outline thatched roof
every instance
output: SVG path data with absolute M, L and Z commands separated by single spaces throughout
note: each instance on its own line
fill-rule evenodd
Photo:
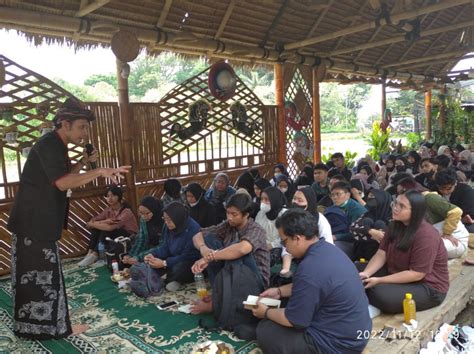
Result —
M 79 47 L 95 45 L 109 45 L 112 36 L 120 27 L 136 33 L 142 47 L 153 53 L 169 50 L 189 55 L 204 55 L 217 58 L 222 57 L 252 63 L 272 63 L 280 61 L 306 65 L 317 65 L 323 61 L 333 73 L 357 73 L 363 76 L 396 78 L 422 80 L 427 76 L 443 77 L 463 55 L 473 50 L 474 5 L 471 0 L 265 0 L 246 1 L 242 0 L 145 0 L 141 1 L 117 0 L 0 0 L 0 27 L 18 30 L 39 43 L 43 40 L 60 40 Z

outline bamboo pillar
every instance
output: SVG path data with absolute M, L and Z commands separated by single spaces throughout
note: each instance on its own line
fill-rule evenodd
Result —
M 283 64 L 277 62 L 274 66 L 275 88 L 275 101 L 277 107 L 278 127 L 278 162 L 282 163 L 286 165 L 287 164 L 286 147 L 286 124 L 284 102 L 284 93 L 283 70 Z
M 386 105 L 386 79 L 384 76 L 382 79 L 381 89 L 382 91 L 381 105 L 382 115 L 382 121 L 383 121 L 385 117 Z
M 131 205 L 133 211 L 136 211 L 137 205 L 137 201 L 135 183 L 135 171 L 132 156 L 132 136 L 131 131 L 132 129 L 128 87 L 128 75 L 122 75 L 122 72 L 127 65 L 128 64 L 116 59 L 118 90 L 118 98 L 120 118 L 122 129 L 122 159 L 121 164 L 133 166 L 128 174 L 125 174 L 125 180 L 127 187 L 127 200 Z
M 439 123 L 439 129 L 444 132 L 446 120 L 446 109 L 447 91 L 446 86 L 442 86 L 444 87 L 441 90 L 441 95 L 444 97 L 440 101 Z
M 432 89 L 428 89 L 430 90 L 426 91 L 424 96 L 425 100 L 424 99 L 425 107 L 425 121 L 426 127 L 425 140 L 430 140 L 432 135 L 432 130 L 431 111 Z
M 313 157 L 314 163 L 321 163 L 321 133 L 320 124 L 321 120 L 320 111 L 320 103 L 319 82 L 317 72 L 317 67 L 313 67 L 312 72 L 312 98 L 313 104 L 312 108 L 313 110 L 312 114 L 313 122 L 313 136 L 314 148 Z

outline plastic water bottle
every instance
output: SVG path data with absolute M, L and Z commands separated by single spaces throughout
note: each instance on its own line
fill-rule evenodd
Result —
M 103 242 L 100 242 L 98 245 L 99 260 L 100 259 L 104 259 L 105 253 L 105 247 Z
M 411 325 L 411 320 L 416 320 L 416 305 L 415 301 L 412 297 L 412 293 L 406 293 L 403 302 L 404 321 L 407 325 Z
M 204 277 L 205 276 L 201 273 L 198 273 L 194 275 L 195 284 L 197 292 L 198 297 L 201 299 L 203 299 L 208 296 L 207 287 Z
M 114 275 L 119 273 L 119 265 L 117 261 L 117 260 L 113 259 L 111 264 L 112 266 L 112 270 Z

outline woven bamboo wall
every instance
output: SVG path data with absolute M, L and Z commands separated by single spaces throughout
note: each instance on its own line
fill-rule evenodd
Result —
M 269 176 L 277 158 L 277 123 L 275 106 L 266 106 L 239 80 L 234 98 L 224 104 L 210 96 L 207 87 L 207 69 L 172 90 L 158 103 L 137 103 L 131 105 L 135 191 L 138 200 L 147 195 L 162 196 L 164 180 L 170 177 L 181 179 L 183 186 L 192 181 L 201 183 L 206 189 L 210 186 L 216 172 L 227 171 L 233 183 L 241 173 L 250 167 L 257 167 L 263 176 Z M 6 65 L 7 81 L 0 91 L 0 98 L 4 103 L 0 103 L 0 109 L 5 108 L 12 111 L 12 118 L 4 125 L 16 127 L 19 134 L 17 142 L 33 144 L 40 137 L 40 125 L 50 121 L 62 101 L 72 95 L 49 80 L 11 61 L 4 56 L 0 56 Z M 59 242 L 61 255 L 65 258 L 79 256 L 85 253 L 90 233 L 83 225 L 106 206 L 104 197 L 107 182 L 102 178 L 74 191 L 71 201 L 68 229 L 64 231 Z M 0 141 L 0 275 L 8 273 L 10 266 L 10 234 L 6 228 L 9 213 L 18 185 L 19 175 L 26 159 L 20 155 L 24 145 L 6 143 L 4 136 Z M 98 165 L 112 167 L 122 165 L 122 130 L 117 103 L 86 103 L 96 116 L 96 121 L 91 124 L 90 140 L 100 153 Z M 170 126 L 178 122 L 186 127 L 188 116 L 188 106 L 196 100 L 204 98 L 213 105 L 206 128 L 184 141 L 177 136 L 169 137 Z M 249 122 L 254 123 L 256 129 L 252 136 L 244 134 L 233 126 L 229 105 L 238 100 L 246 106 Z M 70 145 L 70 156 L 73 162 L 81 158 L 83 147 Z M 49 108 L 46 114 L 39 109 L 38 102 L 46 102 Z

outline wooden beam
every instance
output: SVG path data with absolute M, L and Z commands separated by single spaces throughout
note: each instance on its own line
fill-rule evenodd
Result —
M 441 94 L 444 95 L 445 99 L 439 101 L 441 101 L 439 112 L 439 127 L 442 132 L 445 128 L 446 118 L 446 101 L 447 89 L 445 84 L 441 90 Z
M 285 50 L 290 50 L 295 49 L 338 38 L 346 35 L 353 34 L 372 29 L 377 27 L 378 23 L 376 21 L 372 21 L 357 26 L 351 27 L 324 35 L 295 42 L 285 45 Z M 444 10 L 453 7 L 466 4 L 470 4 L 472 0 L 446 0 L 441 2 L 414 10 L 408 11 L 394 15 L 391 18 L 392 23 L 398 23 L 403 20 L 414 18 L 426 14 Z M 388 24 L 385 19 L 380 19 L 380 26 L 384 26 Z
M 440 59 L 428 62 L 424 62 L 416 63 L 405 66 L 396 69 L 398 69 L 403 71 L 407 70 L 411 70 L 413 68 L 415 68 L 423 66 L 431 66 L 451 62 L 454 60 L 458 61 L 464 58 L 469 58 L 471 57 L 467 56 L 460 55 L 453 58 L 449 58 L 447 62 L 446 59 Z M 428 72 L 425 68 L 424 72 Z
M 364 13 L 363 12 L 367 6 L 369 4 L 370 0 L 366 0 L 365 2 L 360 8 L 357 12 L 358 13 L 354 16 L 355 18 L 356 19 L 352 19 L 349 26 L 351 27 L 355 25 L 356 23 L 360 21 L 359 17 L 358 19 L 359 14 L 360 16 Z M 334 50 L 338 50 L 341 45 L 345 38 L 346 37 L 340 37 L 334 48 Z
M 313 139 L 313 163 L 321 163 L 321 126 L 320 103 L 320 99 L 319 82 L 317 72 L 318 67 L 313 67 L 312 70 L 312 117 Z
M 453 57 L 463 55 L 468 52 L 470 50 L 466 48 L 464 49 L 453 52 L 446 52 L 439 54 L 428 56 L 412 59 L 400 62 L 396 62 L 384 65 L 383 64 L 383 68 L 397 67 L 402 66 L 406 66 L 407 64 L 418 63 L 424 61 L 430 61 L 432 60 Z
M 386 78 L 382 78 L 381 91 L 382 95 L 381 96 L 381 112 L 382 110 L 381 119 L 383 120 L 385 115 L 386 107 Z
M 424 96 L 425 110 L 425 128 L 426 126 L 425 140 L 428 141 L 431 139 L 432 131 L 431 110 L 432 91 L 431 89 L 427 91 L 426 91 Z
M 220 38 L 231 15 L 235 6 L 236 1 L 235 0 L 231 0 L 227 8 L 223 18 L 216 33 L 214 37 L 214 39 L 216 39 Z
M 156 26 L 158 28 L 162 28 L 165 22 L 171 7 L 173 0 L 166 0 L 166 1 L 163 8 L 161 12 L 158 20 Z
M 368 41 L 368 43 L 372 42 L 376 37 L 382 28 L 383 27 L 377 27 L 374 32 L 371 36 Z M 364 52 L 364 49 L 363 49 L 359 51 L 359 52 L 353 60 L 353 62 L 357 62 L 360 58 Z
M 284 94 L 283 71 L 283 64 L 277 62 L 274 66 L 275 88 L 275 103 L 277 107 L 278 135 L 278 162 L 286 165 L 287 160 L 286 153 L 286 123 L 284 103 Z
M 135 33 L 142 46 L 170 49 L 177 51 L 191 51 L 205 55 L 221 56 L 238 60 L 271 64 L 285 60 L 289 63 L 302 65 L 313 66 L 323 63 L 330 69 L 336 69 L 368 76 L 381 76 L 380 68 L 369 66 L 330 60 L 314 56 L 306 56 L 295 53 L 285 53 L 291 57 L 284 57 L 279 51 L 250 45 L 239 44 L 229 41 L 225 42 L 209 37 L 197 37 L 191 41 L 188 33 L 174 33 L 161 30 L 140 28 L 124 25 L 120 28 Z M 20 27 L 26 32 L 45 33 L 53 31 L 69 38 L 73 37 L 73 33 L 81 31 L 81 19 L 62 15 L 39 13 L 37 11 L 23 10 L 0 6 L 0 24 L 7 28 L 16 28 Z M 110 28 L 118 25 L 107 21 L 90 20 L 91 32 L 83 34 L 84 38 L 89 37 L 104 38 L 98 42 L 108 44 L 112 35 Z M 413 75 L 408 72 L 402 72 L 391 70 L 386 70 L 385 74 L 389 77 L 396 74 L 399 79 L 410 78 L 416 81 L 425 79 L 425 75 Z
M 334 2 L 334 0 L 330 0 L 326 7 L 321 14 L 320 14 L 310 30 L 307 35 L 307 38 L 310 38 L 314 33 L 330 8 Z
M 388 46 L 388 47 L 376 61 L 374 64 L 374 66 L 378 66 L 378 65 L 388 53 L 393 47 L 394 45 L 394 43 L 393 43 Z
M 81 7 L 80 9 L 77 13 L 76 11 L 75 17 L 83 17 L 104 6 L 111 1 L 109 0 L 96 0 L 86 5 L 85 4 L 86 3 L 81 1 Z M 82 5 L 84 5 L 86 6 L 82 6 Z
M 289 0 L 284 0 L 279 9 L 277 14 L 273 20 L 270 26 L 261 42 L 259 46 L 263 49 L 265 47 L 269 38 L 274 30 L 278 24 L 289 2 Z
M 368 43 L 361 44 L 356 46 L 333 51 L 328 53 L 330 57 L 339 55 L 356 51 L 364 50 L 372 48 L 396 43 L 405 42 L 406 40 L 405 36 L 399 36 L 374 42 L 368 41 Z M 456 30 L 468 27 L 474 26 L 474 20 L 469 20 L 471 21 L 466 21 L 426 31 L 420 32 L 420 37 L 424 37 Z M 411 46 L 413 46 L 418 44 L 416 40 Z M 376 30 L 373 37 L 378 33 Z M 377 29 L 380 30 L 380 27 Z M 398 59 L 402 60 L 403 58 Z

